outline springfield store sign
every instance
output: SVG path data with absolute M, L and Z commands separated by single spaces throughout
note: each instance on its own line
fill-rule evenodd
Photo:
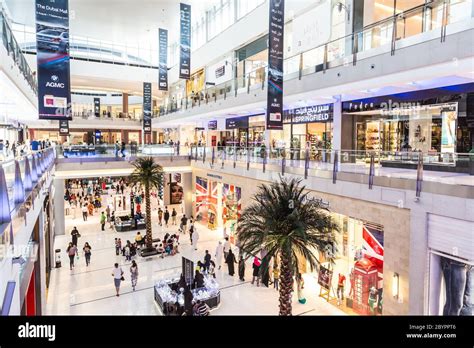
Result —
M 310 106 L 287 110 L 284 113 L 284 123 L 288 124 L 290 123 L 297 124 L 308 123 L 323 122 L 332 121 L 333 117 L 333 104 L 323 104 L 325 105 Z

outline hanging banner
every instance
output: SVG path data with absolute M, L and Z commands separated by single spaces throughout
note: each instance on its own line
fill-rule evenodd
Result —
M 59 133 L 61 136 L 65 136 L 69 135 L 69 121 L 67 120 L 59 120 Z
M 96 117 L 100 117 L 100 98 L 94 98 L 94 113 Z
M 144 84 L 143 82 L 143 128 L 144 134 L 151 134 L 151 118 L 152 96 L 152 84 L 150 83 L 145 82 Z
M 179 78 L 189 80 L 191 67 L 190 62 L 190 57 L 191 51 L 190 47 L 191 41 L 191 6 L 186 4 L 180 3 L 180 55 Z
M 269 45 L 268 68 L 267 108 L 266 129 L 283 129 L 282 115 L 283 111 L 283 61 L 284 27 L 284 0 L 270 0 L 269 5 Z
M 159 90 L 168 91 L 168 69 L 167 65 L 168 45 L 168 31 L 160 28 L 159 31 Z
M 36 27 L 37 61 L 38 97 L 38 110 L 40 119 L 71 119 L 70 71 L 69 42 L 69 17 L 68 0 L 36 0 Z

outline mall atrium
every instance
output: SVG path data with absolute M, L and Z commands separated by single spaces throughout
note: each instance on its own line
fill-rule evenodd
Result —
M 0 0 L 0 309 L 2 316 L 187 315 L 234 316 L 474 316 L 474 0 L 133 0 Z

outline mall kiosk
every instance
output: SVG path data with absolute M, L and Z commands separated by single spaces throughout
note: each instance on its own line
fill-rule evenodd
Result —
M 179 277 L 174 277 L 166 280 L 162 280 L 155 284 L 154 291 L 154 297 L 155 301 L 162 313 L 166 316 L 181 315 L 184 311 L 184 295 L 182 289 L 178 287 Z M 190 290 L 193 296 L 193 301 L 201 300 L 207 304 L 211 310 L 218 307 L 220 303 L 220 294 L 219 285 L 213 277 L 205 275 L 204 278 L 204 287 Z M 194 263 L 190 260 L 182 256 L 182 274 L 184 275 L 186 283 L 189 287 L 193 283 L 194 267 Z

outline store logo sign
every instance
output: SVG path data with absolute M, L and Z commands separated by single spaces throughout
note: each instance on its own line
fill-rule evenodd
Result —
M 286 114 L 293 117 L 285 117 L 284 123 L 290 123 L 292 118 L 293 124 L 303 123 L 324 122 L 332 120 L 333 114 L 333 108 L 332 104 L 326 104 L 322 105 L 312 106 L 298 108 L 291 110 L 287 110 Z

